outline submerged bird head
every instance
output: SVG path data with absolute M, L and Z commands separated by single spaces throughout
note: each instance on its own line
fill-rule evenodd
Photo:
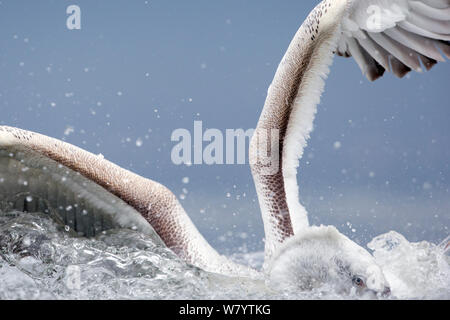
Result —
M 382 271 L 370 253 L 342 234 L 334 226 L 309 227 L 300 235 L 295 236 L 286 241 L 273 256 L 266 268 L 271 286 L 296 290 L 311 290 L 326 285 L 330 285 L 339 293 L 345 292 L 349 294 L 354 293 L 371 297 L 389 295 L 390 289 Z

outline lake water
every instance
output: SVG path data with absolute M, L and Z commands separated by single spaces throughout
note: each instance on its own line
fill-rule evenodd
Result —
M 277 292 L 266 286 L 263 275 L 260 280 L 219 276 L 188 265 L 182 261 L 169 250 L 155 243 L 151 238 L 136 231 L 125 229 L 110 230 L 90 239 L 74 236 L 69 228 L 56 223 L 44 213 L 0 212 L 0 299 L 359 299 L 359 296 L 338 294 L 329 286 L 305 292 Z M 388 299 L 450 299 L 450 257 L 445 253 L 444 246 L 426 242 L 410 243 L 401 234 L 391 232 L 374 238 L 368 245 L 378 262 L 382 267 L 391 286 L 392 296 Z M 258 268 L 262 267 L 263 252 L 249 252 L 230 255 L 231 259 Z

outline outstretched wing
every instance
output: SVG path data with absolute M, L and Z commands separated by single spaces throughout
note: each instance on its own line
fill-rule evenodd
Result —
M 328 73 L 333 56 L 332 52 L 335 48 L 341 19 L 347 8 L 347 1 L 323 0 L 308 16 L 292 40 L 277 70 L 274 78 L 269 88 L 267 98 L 250 145 L 250 163 L 261 210 L 265 233 L 265 261 L 268 262 L 274 253 L 285 240 L 309 226 L 306 209 L 299 203 L 297 177 L 297 168 L 312 127 L 317 105 L 324 87 L 324 79 Z M 272 140 L 275 135 L 277 139 L 275 145 Z
M 24 211 L 35 211 L 47 213 L 82 235 L 93 236 L 104 230 L 116 227 L 126 227 L 136 229 L 153 235 L 155 240 L 162 241 L 178 255 L 188 262 L 209 271 L 226 274 L 236 272 L 250 272 L 245 268 L 235 265 L 217 253 L 207 242 L 198 231 L 172 192 L 162 185 L 149 179 L 143 178 L 108 161 L 101 156 L 95 155 L 65 142 L 39 134 L 11 127 L 0 126 L 0 205 Z
M 412 70 L 420 72 L 431 69 L 436 63 L 445 61 L 443 55 L 450 59 L 450 0 L 358 0 L 353 2 L 348 16 L 342 20 L 342 36 L 338 43 L 337 55 L 348 57 L 353 56 L 365 76 L 372 81 L 382 76 L 386 70 L 392 72 L 400 78 Z
M 266 237 L 266 258 L 270 258 L 279 245 L 292 235 L 301 233 L 309 224 L 306 210 L 299 202 L 299 190 L 297 182 L 297 169 L 313 127 L 314 118 L 334 54 L 348 57 L 353 56 L 368 79 L 374 80 L 382 76 L 387 69 L 400 77 L 412 70 L 420 72 L 424 68 L 429 69 L 439 61 L 444 61 L 444 56 L 450 57 L 450 0 L 323 0 L 310 14 L 297 32 L 279 66 L 269 90 L 261 116 L 250 149 L 252 172 L 261 208 Z M 279 162 L 279 171 L 268 173 L 264 166 L 256 160 L 260 155 L 261 146 L 258 142 L 260 134 L 275 131 L 279 132 L 279 152 L 269 160 Z
M 140 213 L 121 199 L 109 192 L 96 183 L 73 170 L 52 159 L 41 154 L 29 148 L 19 145 L 4 145 L 4 135 L 0 126 L 0 210 L 7 212 L 14 210 L 25 212 L 40 212 L 48 215 L 65 227 L 67 231 L 79 236 L 94 237 L 109 229 L 120 228 L 127 228 L 137 230 L 150 236 L 157 242 L 162 244 L 161 240 L 154 230 Z

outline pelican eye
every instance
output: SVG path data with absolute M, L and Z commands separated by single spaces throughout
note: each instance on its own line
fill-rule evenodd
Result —
M 361 277 L 360 277 L 357 276 L 353 277 L 352 281 L 355 286 L 359 287 L 363 287 L 365 286 L 365 282 L 364 281 Z

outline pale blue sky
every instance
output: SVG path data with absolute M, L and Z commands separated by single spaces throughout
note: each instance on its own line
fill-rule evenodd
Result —
M 296 30 L 318 1 L 234 0 L 150 1 L 100 0 L 96 1 L 2 0 L 0 4 L 0 123 L 35 131 L 65 140 L 95 153 L 100 153 L 113 162 L 167 185 L 178 196 L 186 187 L 188 194 L 182 202 L 191 217 L 212 244 L 223 251 L 247 242 L 252 250 L 262 248 L 263 231 L 249 166 L 175 166 L 170 160 L 172 130 L 179 128 L 192 129 L 194 120 L 202 120 L 205 127 L 218 129 L 251 128 L 255 126 L 276 67 Z M 340 230 L 363 244 L 379 233 L 395 229 L 413 240 L 438 240 L 447 236 L 450 217 L 450 175 L 449 170 L 450 146 L 450 112 L 448 94 L 450 75 L 450 63 L 442 63 L 430 72 L 399 80 L 390 74 L 375 83 L 369 83 L 361 74 L 355 61 L 336 57 L 316 119 L 316 127 L 301 165 L 299 179 L 302 200 L 309 212 L 313 223 L 336 224 Z M 66 7 L 72 4 L 80 5 L 82 13 L 82 30 L 70 32 L 66 27 Z M 182 184 L 183 177 L 189 177 L 189 184 Z M 338 140 L 342 147 L 337 150 L 333 147 Z M 136 146 L 137 139 L 142 139 L 142 146 Z

